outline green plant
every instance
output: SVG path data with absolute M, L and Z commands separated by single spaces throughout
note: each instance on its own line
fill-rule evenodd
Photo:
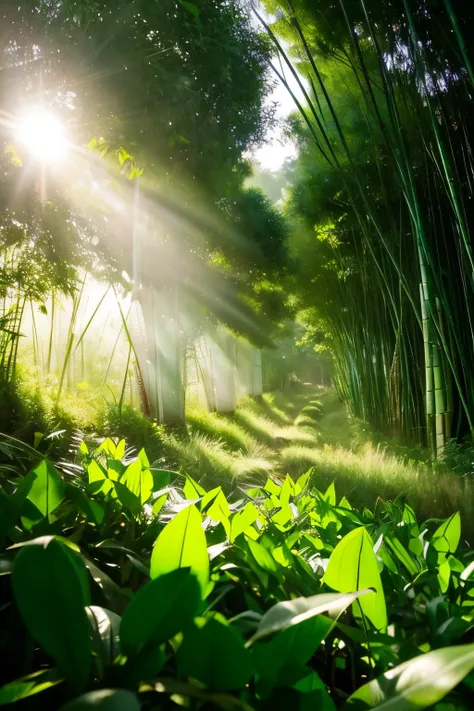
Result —
M 332 483 L 325 492 L 314 488 L 310 470 L 295 481 L 288 476 L 278 483 L 270 479 L 258 487 L 238 489 L 226 496 L 220 485 L 208 491 L 192 477 L 153 467 L 142 449 L 136 457 L 123 440 L 106 439 L 94 449 L 80 443 L 76 462 L 63 463 L 60 469 L 39 456 L 33 467 L 0 472 L 4 479 L 0 503 L 2 645 L 6 661 L 1 670 L 0 704 L 20 702 L 23 708 L 106 709 L 173 708 L 177 700 L 191 706 L 227 709 L 273 708 L 282 701 L 294 708 L 395 708 L 405 711 L 430 707 L 442 699 L 460 709 L 472 704 L 474 560 L 461 546 L 461 521 L 458 512 L 443 520 L 418 521 L 414 509 L 396 501 L 377 506 L 376 512 L 354 510 L 345 496 L 339 501 Z

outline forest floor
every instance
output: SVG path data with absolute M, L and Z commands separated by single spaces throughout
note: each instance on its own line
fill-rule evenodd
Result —
M 334 390 L 310 385 L 301 385 L 284 392 L 267 393 L 260 397 L 245 397 L 233 415 L 217 414 L 198 409 L 188 412 L 186 428 L 170 429 L 147 425 L 144 421 L 124 418 L 116 430 L 108 424 L 108 433 L 125 437 L 130 445 L 145 448 L 151 460 L 159 462 L 163 467 L 185 471 L 207 486 L 222 485 L 227 488 L 243 485 L 260 485 L 268 476 L 281 479 L 288 473 L 294 478 L 312 468 L 316 487 L 324 491 L 334 480 L 338 498 L 347 497 L 353 506 L 373 510 L 377 502 L 393 500 L 401 496 L 415 508 L 420 518 L 444 518 L 459 510 L 464 520 L 463 530 L 467 538 L 474 542 L 474 520 L 470 513 L 474 505 L 474 487 L 471 476 L 460 476 L 441 463 L 430 464 L 426 450 L 410 448 L 376 435 L 367 425 L 350 417 Z
M 334 390 L 308 385 L 284 392 L 268 393 L 259 398 L 245 398 L 231 417 L 199 411 L 189 414 L 188 427 L 204 453 L 214 451 L 214 465 L 230 455 L 233 477 L 259 482 L 264 474 L 280 478 L 288 473 L 294 478 L 312 468 L 316 487 L 324 491 L 334 480 L 338 497 L 346 496 L 353 506 L 373 509 L 379 502 L 404 497 L 416 510 L 421 518 L 443 518 L 458 510 L 462 512 L 464 534 L 474 542 L 474 526 L 470 512 L 474 503 L 474 488 L 469 477 L 462 477 L 442 465 L 431 466 L 425 450 L 405 447 L 391 440 L 375 435 L 368 426 L 350 417 Z

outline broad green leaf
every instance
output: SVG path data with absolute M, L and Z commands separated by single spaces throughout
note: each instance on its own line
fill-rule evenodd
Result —
M 291 477 L 287 474 L 283 483 L 280 493 L 279 497 L 281 505 L 284 506 L 288 505 L 291 497 L 295 495 L 295 484 Z
M 247 646 L 269 635 L 301 623 L 308 619 L 326 612 L 330 612 L 338 615 L 357 599 L 367 596 L 374 597 L 373 590 L 359 590 L 347 594 L 333 593 L 327 593 L 315 595 L 306 598 L 302 597 L 276 604 L 265 613 L 260 621 L 256 632 L 248 642 Z
M 436 650 L 415 658 L 392 669 L 360 688 L 349 698 L 344 706 L 344 711 L 375 708 L 379 711 L 417 711 L 434 705 L 458 684 L 474 667 L 474 645 L 464 645 Z
M 144 449 L 143 448 L 138 452 L 138 457 L 141 462 L 144 469 L 146 469 L 150 468 L 150 463 L 147 455 Z
M 352 510 L 352 507 L 350 503 L 346 497 L 344 496 L 341 500 L 339 504 L 339 507 L 344 508 L 350 510 Z
M 9 704 L 30 697 L 56 685 L 63 681 L 58 675 L 56 670 L 47 669 L 39 671 L 33 673 L 9 683 L 0 688 L 0 706 Z
M 94 460 L 92 460 L 87 467 L 89 487 L 89 490 L 95 494 L 101 492 L 107 494 L 113 486 L 112 482 L 108 478 L 103 468 Z
M 155 499 L 154 500 L 152 507 L 152 511 L 155 516 L 157 516 L 160 512 L 166 502 L 168 497 L 168 493 L 165 493 Z
M 264 489 L 272 494 L 273 494 L 278 497 L 279 497 L 281 488 L 277 483 L 272 480 L 273 479 L 268 478 L 265 484 Z
M 99 454 L 102 450 L 104 452 L 113 458 L 115 458 L 117 448 L 115 444 L 111 438 L 106 438 L 101 444 L 98 448 L 97 451 Z
M 90 522 L 100 525 L 104 518 L 104 509 L 98 502 L 83 493 L 85 492 L 73 485 L 68 485 L 67 492 L 70 499 L 74 502 L 78 509 L 87 517 Z
M 311 468 L 310 470 L 300 476 L 297 480 L 295 488 L 298 494 L 304 491 L 309 481 L 312 472 Z
M 124 508 L 128 510 L 133 515 L 138 515 L 142 509 L 140 498 L 136 495 L 125 485 L 118 481 L 113 482 L 113 483 L 118 499 Z
M 93 708 L 99 711 L 140 711 L 141 706 L 136 695 L 129 691 L 122 689 L 101 689 L 99 690 L 91 691 L 80 696 L 61 707 L 59 711 L 88 711 Z
M 124 473 L 120 480 L 120 483 L 126 486 L 140 501 L 142 505 L 148 501 L 153 491 L 154 484 L 153 477 L 149 469 L 143 469 L 141 460 L 137 459 L 130 463 Z
M 325 493 L 323 497 L 331 506 L 336 506 L 336 495 L 335 484 L 333 481 L 329 486 Z
M 121 617 L 112 611 L 99 606 L 91 605 L 86 608 L 92 631 L 95 647 L 95 651 L 104 667 L 111 665 L 116 658 L 120 653 L 120 640 L 119 633 L 121 621 Z
M 242 689 L 249 681 L 253 671 L 249 652 L 245 649 L 243 641 L 239 634 L 234 628 L 211 617 L 201 626 L 195 625 L 185 632 L 183 641 L 177 653 L 178 667 L 181 674 L 196 679 L 214 691 L 226 691 Z
M 396 537 L 385 536 L 384 541 L 387 547 L 398 559 L 405 567 L 409 573 L 413 576 L 417 575 L 420 571 L 416 563 L 406 550 L 401 542 Z
M 331 555 L 323 580 L 328 586 L 340 592 L 349 593 L 370 588 L 375 589 L 375 594 L 363 596 L 358 602 L 362 611 L 377 629 L 382 630 L 387 627 L 387 616 L 385 599 L 372 540 L 365 528 L 359 527 L 347 534 L 337 545 Z
M 173 471 L 150 468 L 153 478 L 153 488 L 154 492 L 158 492 L 164 489 L 170 485 L 172 475 L 176 478 L 180 475 L 176 472 Z
M 206 508 L 217 496 L 223 489 L 219 486 L 214 488 L 205 494 L 202 498 L 200 504 L 200 508 L 201 512 L 204 512 Z
M 153 579 L 178 568 L 189 567 L 198 580 L 202 591 L 205 591 L 209 582 L 209 559 L 205 534 L 202 526 L 201 515 L 195 506 L 191 505 L 184 509 L 168 523 L 158 537 L 152 551 L 150 577 Z
M 226 497 L 221 490 L 217 495 L 208 510 L 207 515 L 214 521 L 221 522 L 226 532 L 228 538 L 230 534 L 230 524 L 229 520 L 230 512 Z
M 437 551 L 444 552 L 455 553 L 460 541 L 461 533 L 461 520 L 459 512 L 457 512 L 444 522 L 434 533 L 432 539 L 432 543 Z
M 450 581 L 451 571 L 449 561 L 444 561 L 439 567 L 437 577 L 441 593 L 444 594 L 448 590 Z
M 259 516 L 259 512 L 255 505 L 251 502 L 248 502 L 240 512 L 233 514 L 231 519 L 230 536 L 230 542 L 234 542 L 237 537 L 238 536 L 245 531 L 256 522 Z
M 120 440 L 116 447 L 115 456 L 116 460 L 122 460 L 125 454 L 126 447 L 126 443 L 124 439 Z
M 32 636 L 54 660 L 55 664 L 74 689 L 81 690 L 88 680 L 91 666 L 91 643 L 89 635 L 89 625 L 85 608 L 86 601 L 78 565 L 82 559 L 69 549 L 59 540 L 53 537 L 44 537 L 33 541 L 21 549 L 14 563 L 12 574 L 12 584 L 16 603 L 27 628 Z M 71 556 L 76 556 L 78 560 L 73 560 Z
M 123 616 L 120 631 L 120 639 L 123 653 L 129 656 L 138 654 L 146 647 L 150 648 L 167 641 L 190 625 L 196 614 L 201 600 L 201 591 L 196 578 L 186 569 L 178 569 L 159 577 L 144 585 L 139 591 L 127 607 Z
M 186 480 L 183 488 L 183 492 L 187 500 L 194 500 L 198 499 L 206 494 L 205 490 L 190 476 L 186 474 Z
M 333 620 L 320 614 L 306 619 L 298 624 L 286 628 L 275 635 L 269 642 L 262 644 L 256 643 L 251 650 L 257 672 L 260 677 L 273 684 L 280 680 L 285 666 L 292 665 L 303 666 L 308 662 L 332 628 L 334 624 Z
M 57 508 L 63 500 L 66 486 L 60 475 L 50 462 L 44 458 L 32 471 L 36 476 L 27 497 L 36 507 L 39 510 L 43 517 L 47 516 Z
M 198 23 L 200 19 L 200 15 L 198 7 L 193 3 L 189 2 L 186 0 L 179 0 L 179 2 L 182 6 L 184 8 L 191 14 L 193 15 Z
M 279 572 L 279 566 L 269 551 L 260 543 L 249 538 L 247 538 L 247 543 L 251 553 L 257 564 L 266 572 L 276 574 Z

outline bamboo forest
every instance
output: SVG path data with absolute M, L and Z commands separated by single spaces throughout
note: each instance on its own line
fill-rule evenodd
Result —
M 474 705 L 474 9 L 473 0 L 0 0 L 0 705 L 22 711 L 471 711 Z

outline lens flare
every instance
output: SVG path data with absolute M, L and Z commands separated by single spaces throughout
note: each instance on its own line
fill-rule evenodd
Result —
M 16 129 L 17 138 L 31 155 L 43 163 L 53 164 L 61 161 L 67 155 L 68 143 L 63 124 L 54 114 L 41 107 L 35 107 L 19 119 Z

